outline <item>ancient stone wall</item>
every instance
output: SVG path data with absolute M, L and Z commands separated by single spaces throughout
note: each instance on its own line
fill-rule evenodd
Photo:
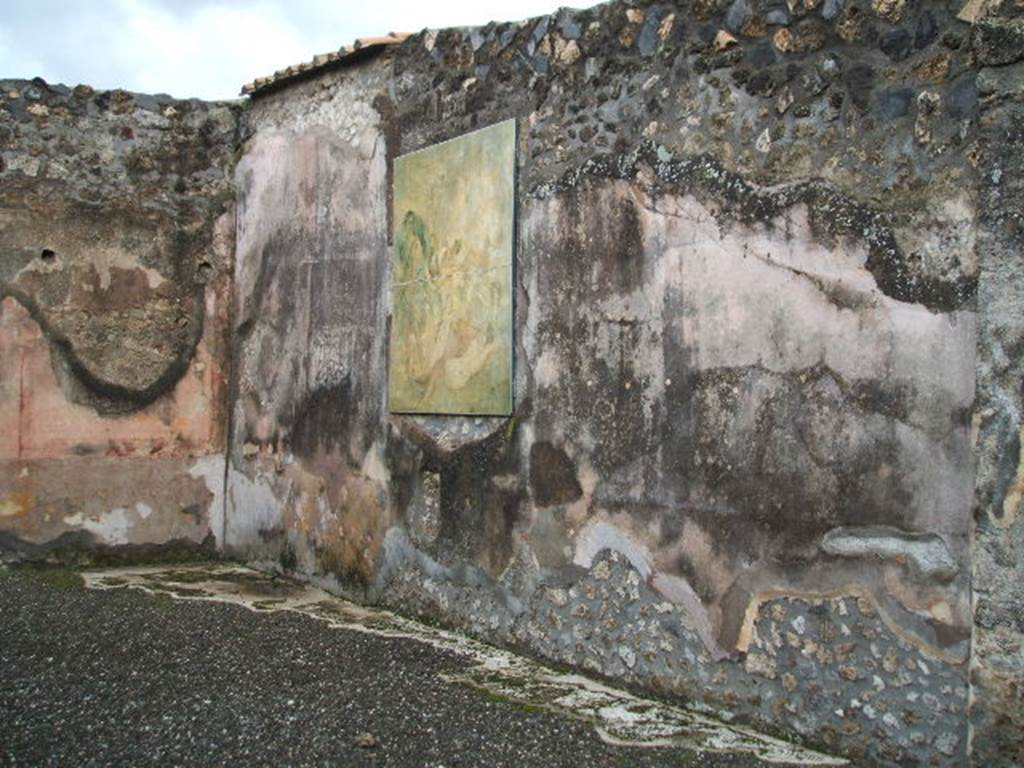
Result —
M 225 540 L 233 552 L 304 573 L 350 595 L 420 612 L 554 660 L 645 685 L 872 762 L 960 765 L 967 755 L 972 576 L 1012 582 L 1021 558 L 1011 524 L 982 526 L 980 563 L 970 556 L 975 467 L 972 437 L 976 377 L 1014 403 L 996 427 L 980 427 L 998 483 L 1015 483 L 1017 431 L 1018 392 L 1009 350 L 997 376 L 984 361 L 1017 332 L 1008 326 L 978 357 L 976 339 L 993 315 L 1012 323 L 1018 219 L 995 174 L 1006 172 L 1021 41 L 1017 21 L 976 4 L 894 2 L 610 4 L 515 24 L 425 32 L 359 63 L 316 70 L 257 94 L 245 116 L 239 182 L 235 371 Z M 516 409 L 510 419 L 389 416 L 386 401 L 391 163 L 395 157 L 509 117 L 519 123 L 516 285 Z M 1002 592 L 982 605 L 992 661 L 975 672 L 974 727 L 1004 734 L 1004 745 L 986 735 L 986 754 L 1013 765 L 1012 730 L 1001 730 L 1019 702 L 1014 596 Z M 1000 304 L 977 313 L 978 279 Z
M 355 598 L 426 615 L 493 641 L 684 699 L 724 717 L 786 733 L 868 764 L 1023 765 L 1021 401 L 1024 11 L 1016 1 L 699 0 L 689 3 L 614 3 L 514 24 L 431 31 L 260 81 L 245 108 L 5 81 L 0 106 L 0 527 L 6 547 L 37 556 L 67 545 L 112 551 L 172 542 L 217 544 L 226 554 L 303 576 Z M 518 121 L 514 414 L 507 418 L 391 416 L 387 402 L 393 159 L 510 117 Z
M 1024 424 L 1024 166 L 1024 7 L 1006 2 L 972 28 L 971 42 L 979 72 L 980 134 L 978 143 L 979 201 L 977 248 L 980 271 L 978 298 L 977 398 L 974 410 L 977 481 L 974 514 L 973 570 L 974 624 L 972 667 L 972 759 L 975 765 L 1024 766 L 1024 484 L 1024 463 L 1021 450 Z
M 38 81 L 0 81 L 0 536 L 6 550 L 25 556 L 95 557 L 99 554 L 147 554 L 155 547 L 186 551 L 212 545 L 222 529 L 227 339 L 234 223 L 232 181 L 237 107 L 79 87 L 72 90 Z

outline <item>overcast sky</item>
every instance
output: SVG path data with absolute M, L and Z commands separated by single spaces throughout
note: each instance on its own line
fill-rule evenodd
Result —
M 86 84 L 105 89 L 119 87 L 135 91 L 212 99 L 235 98 L 242 83 L 351 43 L 357 37 L 441 27 L 482 24 L 492 20 L 517 20 L 551 12 L 562 5 L 588 7 L 594 0 L 446 0 L 232 0 L 0 0 L 0 78 L 30 78 L 40 76 L 50 83 Z

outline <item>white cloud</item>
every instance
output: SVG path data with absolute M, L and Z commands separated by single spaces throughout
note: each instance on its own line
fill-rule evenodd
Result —
M 494 20 L 517 20 L 551 12 L 561 5 L 557 0 L 458 0 L 434 5 L 417 0 L 369 0 L 339 3 L 326 0 L 261 0 L 108 0 L 99 3 L 80 0 L 9 0 L 5 12 L 5 29 L 0 29 L 0 77 L 41 78 L 73 85 L 83 81 L 100 88 L 121 87 L 136 91 L 170 93 L 178 97 L 235 98 L 242 83 L 349 43 L 356 38 L 394 31 L 416 32 L 426 27 L 471 26 Z
M 181 17 L 137 0 L 124 0 L 132 7 L 127 15 L 126 36 L 119 41 L 118 59 L 127 62 L 138 56 L 139 65 L 133 76 L 133 89 L 149 92 L 162 91 L 185 97 L 233 98 L 243 82 L 311 56 L 297 30 L 291 27 L 279 9 L 265 4 L 255 11 L 216 5 L 200 8 L 190 16 Z

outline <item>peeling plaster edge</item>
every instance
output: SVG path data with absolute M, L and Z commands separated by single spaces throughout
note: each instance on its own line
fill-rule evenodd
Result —
M 594 560 L 601 551 L 607 550 L 616 551 L 627 559 L 649 586 L 669 601 L 685 610 L 704 646 L 716 662 L 729 657 L 729 653 L 719 645 L 715 638 L 710 618 L 701 600 L 690 584 L 682 577 L 658 572 L 654 569 L 652 557 L 647 547 L 635 541 L 606 521 L 593 521 L 579 533 L 573 563 L 581 567 L 591 569 Z
M 903 627 L 890 616 L 871 591 L 857 584 L 851 584 L 831 590 L 791 590 L 776 588 L 758 592 L 752 596 L 745 612 L 744 619 L 740 627 L 736 644 L 737 651 L 747 653 L 755 634 L 755 625 L 761 606 L 768 601 L 781 598 L 805 600 L 819 600 L 838 599 L 846 597 L 867 600 L 885 625 L 891 631 L 899 638 L 909 643 L 931 660 L 959 667 L 970 659 L 970 652 L 962 656 L 945 652 L 929 643 Z
M 908 560 L 924 578 L 934 578 L 944 581 L 953 580 L 959 571 L 959 564 L 950 551 L 944 537 L 936 533 L 924 533 L 908 532 L 892 526 L 840 526 L 825 533 L 819 545 L 822 551 L 833 556 L 849 558 L 860 558 L 871 556 L 887 561 Z
M 391 579 L 404 563 L 413 562 L 427 577 L 443 579 L 453 585 L 487 589 L 493 585 L 492 594 L 506 605 L 513 616 L 519 617 L 527 610 L 522 601 L 474 567 L 464 565 L 454 568 L 442 564 L 415 546 L 408 537 L 404 529 L 397 525 L 389 528 L 385 534 L 376 578 L 366 591 L 368 602 L 380 603 L 386 596 Z
M 555 179 L 539 182 L 526 192 L 529 197 L 539 200 L 559 195 L 588 179 L 618 180 L 639 183 L 655 188 L 709 197 L 724 205 L 720 214 L 746 223 L 775 216 L 800 204 L 807 205 L 812 230 L 821 242 L 845 236 L 863 244 L 869 255 L 864 268 L 872 275 L 880 292 L 894 301 L 921 305 L 933 312 L 950 312 L 964 309 L 977 294 L 978 277 L 965 276 L 947 281 L 933 277 L 925 278 L 911 273 L 906 256 L 898 244 L 891 217 L 821 178 L 768 185 L 760 185 L 727 168 L 714 156 L 703 154 L 677 156 L 649 139 L 643 139 L 627 152 L 596 155 Z M 645 178 L 647 168 L 652 175 Z
M 1001 507 L 1003 516 L 999 517 L 993 516 L 991 506 L 988 513 L 991 523 L 997 528 L 1005 530 L 1013 526 L 1024 501 L 1024 451 L 1021 451 L 1016 472 L 1012 483 L 1006 492 Z M 1024 426 L 1019 431 L 1018 443 L 1024 446 Z
M 694 623 L 694 629 L 716 662 L 728 658 L 731 654 L 720 646 L 715 637 L 709 615 L 699 597 L 686 580 L 681 577 L 655 572 L 649 550 L 605 521 L 596 521 L 589 524 L 580 533 L 574 559 L 574 564 L 590 569 L 596 554 L 605 549 L 616 551 L 627 559 L 652 588 L 671 602 L 684 609 Z M 946 652 L 923 639 L 897 622 L 869 589 L 857 584 L 850 584 L 830 590 L 810 590 L 775 588 L 758 592 L 750 598 L 736 640 L 735 651 L 746 654 L 754 637 L 754 627 L 761 605 L 770 600 L 780 598 L 808 600 L 850 597 L 866 599 L 889 630 L 899 638 L 917 648 L 930 659 L 958 667 L 972 658 L 973 636 L 971 646 L 963 655 Z
M 226 505 L 226 490 L 227 456 L 222 453 L 207 455 L 197 459 L 188 470 L 188 474 L 194 478 L 201 479 L 212 496 L 208 509 L 208 528 L 215 538 L 216 549 L 220 552 L 224 551 L 227 514 Z

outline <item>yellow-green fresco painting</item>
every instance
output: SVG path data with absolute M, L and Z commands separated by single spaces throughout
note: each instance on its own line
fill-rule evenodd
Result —
M 515 123 L 512 119 L 396 159 L 394 171 L 394 246 L 392 270 L 393 293 L 389 398 L 391 412 L 482 415 L 508 415 L 512 409 L 512 292 L 515 152 Z

